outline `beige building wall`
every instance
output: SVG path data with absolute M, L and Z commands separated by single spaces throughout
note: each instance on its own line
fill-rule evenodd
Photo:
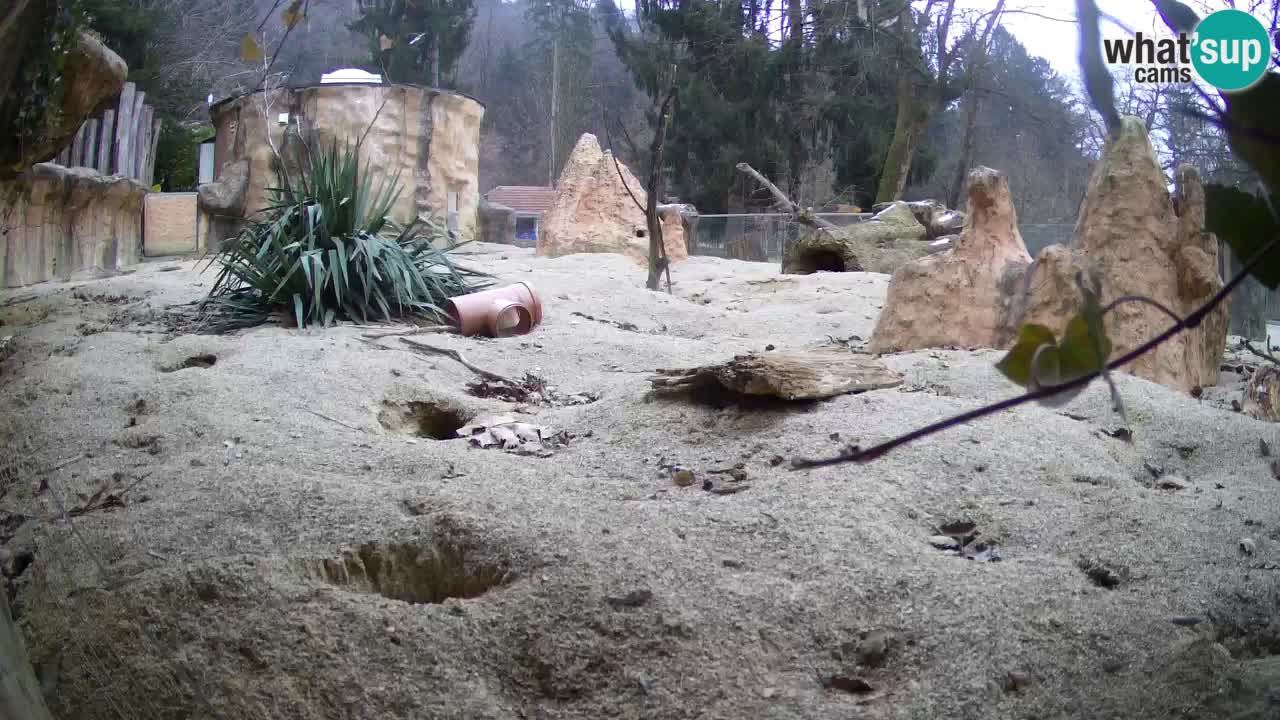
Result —
M 145 198 L 143 225 L 144 229 L 143 254 L 150 257 L 172 255 L 192 254 L 197 251 L 196 233 L 197 225 L 196 215 L 197 195 L 194 191 L 181 193 L 149 193 Z

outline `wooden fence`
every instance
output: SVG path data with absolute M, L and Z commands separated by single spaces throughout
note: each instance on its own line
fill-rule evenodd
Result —
M 65 167 L 85 167 L 94 169 L 105 175 L 120 175 L 137 180 L 149 187 L 154 183 L 155 154 L 161 126 L 152 106 L 145 104 L 146 93 L 137 89 L 134 83 L 128 81 L 117 99 L 82 124 L 71 145 L 56 157 L 55 161 Z

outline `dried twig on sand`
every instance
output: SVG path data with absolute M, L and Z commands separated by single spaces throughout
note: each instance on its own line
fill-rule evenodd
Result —
M 457 351 L 446 348 L 441 348 L 414 341 L 401 336 L 400 341 L 417 352 L 441 355 L 451 358 L 473 372 L 488 379 L 513 385 L 517 385 L 516 381 L 510 379 L 479 367 L 469 362 Z
M 363 338 L 374 340 L 386 337 L 441 333 L 456 333 L 457 329 L 448 325 L 430 325 L 403 330 L 391 331 L 376 333 L 366 333 L 362 334 Z
M 362 428 L 357 427 L 322 413 L 304 407 L 300 409 L 328 421 L 355 431 L 368 432 Z

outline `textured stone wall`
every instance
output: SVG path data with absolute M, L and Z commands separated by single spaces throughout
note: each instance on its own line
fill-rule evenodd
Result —
M 0 184 L 0 265 L 0 287 L 17 287 L 57 279 L 67 279 L 111 272 L 140 261 L 142 249 L 142 204 L 147 190 L 141 183 L 118 176 L 103 176 L 87 168 L 67 168 L 42 162 L 17 180 Z
M 279 116 L 287 112 L 304 134 L 313 133 L 323 144 L 363 141 L 360 154 L 364 162 L 397 178 L 402 189 L 390 215 L 401 225 L 421 216 L 432 215 L 445 220 L 449 192 L 458 193 L 459 232 L 471 238 L 476 230 L 476 215 L 479 202 L 479 133 L 485 107 L 465 96 L 423 87 L 402 85 L 333 84 L 286 90 L 254 93 L 225 101 L 212 109 L 213 121 L 216 129 L 215 162 L 219 175 L 229 162 L 249 160 L 249 179 L 244 212 L 251 213 L 266 206 L 269 188 L 276 182 L 272 144 L 285 155 L 285 126 L 279 124 Z

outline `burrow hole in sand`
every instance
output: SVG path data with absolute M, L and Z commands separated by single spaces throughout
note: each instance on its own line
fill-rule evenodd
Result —
M 402 543 L 394 544 L 366 543 L 354 549 L 343 551 L 340 557 L 307 562 L 304 569 L 309 576 L 353 592 L 375 593 L 385 597 L 413 604 L 428 604 L 441 603 L 450 598 L 467 599 L 479 597 L 490 590 L 511 583 L 515 574 L 503 563 L 481 559 L 482 552 L 455 543 L 438 541 L 419 544 Z
M 458 439 L 457 431 L 468 423 L 470 417 L 459 408 L 431 401 L 416 401 L 400 402 L 384 401 L 378 419 L 383 428 L 391 432 L 413 436 L 438 440 Z
M 209 353 L 204 353 L 188 357 L 176 364 L 163 368 L 163 372 L 174 372 L 180 370 L 192 368 L 207 369 L 215 365 L 217 361 L 217 356 Z

